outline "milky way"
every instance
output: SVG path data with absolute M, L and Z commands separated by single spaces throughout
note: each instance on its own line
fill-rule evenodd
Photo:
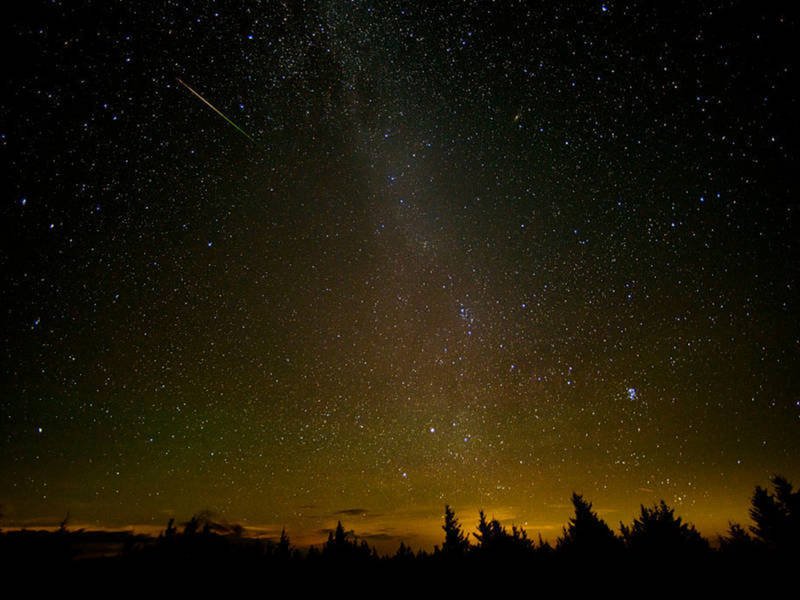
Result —
M 2 102 L 2 145 L 8 176 L 2 210 L 3 324 L 0 411 L 0 500 L 4 525 L 57 524 L 68 510 L 74 522 L 98 527 L 157 526 L 207 508 L 269 534 L 286 525 L 294 540 L 310 540 L 340 519 L 370 541 L 431 546 L 447 501 L 468 526 L 481 509 L 551 538 L 561 532 L 571 491 L 582 492 L 611 524 L 630 520 L 640 504 L 663 498 L 708 535 L 724 529 L 729 519 L 745 521 L 749 493 L 775 471 L 800 478 L 800 418 L 796 156 L 793 140 L 796 15 L 754 3 L 312 2 L 206 2 L 31 2 L 6 28 L 13 52 Z M 253 144 L 186 92 L 176 78 L 190 82 L 253 138 Z

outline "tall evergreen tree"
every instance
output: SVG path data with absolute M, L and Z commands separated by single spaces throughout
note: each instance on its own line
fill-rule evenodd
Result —
M 395 561 L 409 562 L 414 560 L 415 556 L 414 552 L 410 547 L 405 545 L 404 541 L 401 541 L 398 549 L 394 556 Z
M 477 526 L 477 533 L 472 533 L 478 541 L 477 549 L 483 557 L 500 558 L 520 558 L 533 550 L 533 543 L 528 537 L 526 532 L 522 527 L 513 526 L 510 534 L 497 518 L 487 521 L 485 513 L 482 509 L 479 513 L 479 522 Z
M 749 556 L 756 552 L 759 547 L 758 542 L 752 538 L 740 524 L 736 523 L 729 523 L 728 533 L 724 536 L 719 536 L 719 548 L 721 552 L 729 556 L 733 556 L 741 558 Z
M 174 518 L 170 518 L 166 528 L 163 535 L 165 540 L 172 540 L 176 537 L 177 533 L 177 529 L 174 524 L 175 520 Z
M 353 536 L 345 530 L 341 521 L 338 521 L 335 530 L 329 533 L 328 540 L 324 546 L 322 553 L 324 557 L 336 560 L 363 560 L 371 558 L 373 554 L 372 550 L 364 539 L 359 545 L 357 539 L 349 539 Z
M 445 505 L 444 525 L 442 527 L 445 533 L 445 539 L 441 551 L 444 556 L 453 557 L 459 557 L 464 555 L 469 548 L 469 541 L 455 515 L 454 511 L 449 505 Z
M 663 499 L 652 508 L 641 506 L 641 514 L 634 521 L 630 528 L 621 523 L 621 531 L 625 543 L 632 552 L 644 555 L 653 554 L 671 554 L 675 556 L 690 556 L 705 552 L 709 549 L 708 543 L 699 533 L 694 526 L 683 522 L 681 517 L 675 517 L 673 509 Z
M 288 560 L 291 555 L 291 546 L 289 537 L 284 527 L 281 532 L 280 538 L 277 545 L 275 553 L 276 558 L 283 560 Z
M 772 550 L 796 552 L 800 550 L 800 490 L 793 492 L 793 486 L 786 478 L 776 475 L 770 479 L 775 493 L 771 494 L 765 489 L 757 486 L 751 501 L 750 515 L 755 524 L 750 528 L 757 540 Z
M 574 508 L 575 514 L 569 521 L 568 527 L 564 528 L 562 537 L 557 540 L 557 550 L 574 553 L 605 555 L 610 552 L 618 551 L 621 546 L 621 542 L 605 522 L 592 509 L 592 503 L 587 501 L 579 494 L 573 492 L 571 500 Z

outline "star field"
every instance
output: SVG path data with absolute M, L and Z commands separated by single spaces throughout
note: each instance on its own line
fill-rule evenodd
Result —
M 573 489 L 587 496 L 611 523 L 629 519 L 641 504 L 664 498 L 708 535 L 745 516 L 750 490 L 776 471 L 798 478 L 800 450 L 797 212 L 794 133 L 796 13 L 742 2 L 671 3 L 391 2 L 386 1 L 82 3 L 30 2 L 6 27 L 13 52 L 2 102 L 2 149 L 8 168 L 0 258 L 4 272 L 0 403 L 0 497 L 4 524 L 58 523 L 69 509 L 74 520 L 99 526 L 159 525 L 209 507 L 236 521 L 308 540 L 342 516 L 367 539 L 438 543 L 442 506 L 449 502 L 469 524 L 479 508 L 549 537 L 560 533 Z M 226 115 L 244 136 L 180 85 L 179 77 Z

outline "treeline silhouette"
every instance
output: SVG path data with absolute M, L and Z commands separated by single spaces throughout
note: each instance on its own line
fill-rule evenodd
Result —
M 489 564 L 565 567 L 589 563 L 602 564 L 643 561 L 649 564 L 742 565 L 763 564 L 788 559 L 794 562 L 800 554 L 800 494 L 782 475 L 771 478 L 771 490 L 757 486 L 750 501 L 751 526 L 731 523 L 727 533 L 711 543 L 662 500 L 653 506 L 642 506 L 631 524 L 620 523 L 618 534 L 595 512 L 591 502 L 575 492 L 572 497 L 573 514 L 554 543 L 530 538 L 522 527 L 508 526 L 480 511 L 475 532 L 468 532 L 450 505 L 444 506 L 443 541 L 431 551 L 415 550 L 401 542 L 395 554 L 381 555 L 367 541 L 346 530 L 341 520 L 322 545 L 301 549 L 293 546 L 285 529 L 276 541 L 248 537 L 243 527 L 219 522 L 209 513 L 199 513 L 178 528 L 173 518 L 157 538 L 129 533 L 69 531 L 67 518 L 57 531 L 8 531 L 0 533 L 0 564 L 9 565 L 25 563 L 121 564 L 143 568 L 160 566 L 220 569 L 229 566 L 276 569 L 314 566 L 396 568 L 438 569 L 444 565 L 479 566 Z

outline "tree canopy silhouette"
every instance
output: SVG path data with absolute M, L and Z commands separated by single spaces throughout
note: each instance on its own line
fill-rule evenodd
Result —
M 453 510 L 449 505 L 445 505 L 444 525 L 442 527 L 445 533 L 445 539 L 441 550 L 442 554 L 448 557 L 454 557 L 463 556 L 469 548 L 469 543 L 468 538 L 463 531 L 462 527 L 457 519 Z
M 632 551 L 641 555 L 663 554 L 680 555 L 696 555 L 709 550 L 708 542 L 698 533 L 694 526 L 683 522 L 681 517 L 675 517 L 673 509 L 662 499 L 660 503 L 650 508 L 641 505 L 641 515 L 635 519 L 631 527 L 621 524 L 622 537 L 627 547 Z
M 398 549 L 393 558 L 398 561 L 409 562 L 415 560 L 415 555 L 413 551 L 410 547 L 406 545 L 404 541 L 401 541 Z
M 730 523 L 726 535 L 719 537 L 719 547 L 722 552 L 728 555 L 740 558 L 746 558 L 752 555 L 760 549 L 760 544 L 750 536 L 744 528 L 738 523 Z
M 764 487 L 756 486 L 751 502 L 750 515 L 755 524 L 750 529 L 758 541 L 769 549 L 782 552 L 798 552 L 800 548 L 800 490 L 794 491 L 791 483 L 783 476 L 777 475 L 771 478 L 774 494 L 770 494 Z
M 475 533 L 466 533 L 449 504 L 444 506 L 444 544 L 431 555 L 421 549 L 416 554 L 404 541 L 392 558 L 377 560 L 377 551 L 338 521 L 322 546 L 304 550 L 292 547 L 285 528 L 277 540 L 250 535 L 240 525 L 229 523 L 207 511 L 196 513 L 179 529 L 173 517 L 158 538 L 126 532 L 90 532 L 68 530 L 66 517 L 56 531 L 0 531 L 0 564 L 54 564 L 106 553 L 106 544 L 117 544 L 122 549 L 118 555 L 119 563 L 135 567 L 168 564 L 206 568 L 235 565 L 264 566 L 276 573 L 286 568 L 325 568 L 325 564 L 338 568 L 354 563 L 361 569 L 404 569 L 411 573 L 421 565 L 423 573 L 429 567 L 442 566 L 441 558 L 452 559 L 450 565 L 474 567 L 512 563 L 521 568 L 528 564 L 569 569 L 578 564 L 578 571 L 590 565 L 587 560 L 599 562 L 611 558 L 615 565 L 638 559 L 662 561 L 686 559 L 712 570 L 721 564 L 733 574 L 746 567 L 791 564 L 798 551 L 800 506 L 800 495 L 783 476 L 771 477 L 771 492 L 757 485 L 751 499 L 752 527 L 731 523 L 726 536 L 719 536 L 719 552 L 714 552 L 693 525 L 684 522 L 664 500 L 651 507 L 641 506 L 641 511 L 630 526 L 620 523 L 622 537 L 616 535 L 582 495 L 573 492 L 571 499 L 574 511 L 554 549 L 540 537 L 535 545 L 524 529 L 513 525 L 508 529 L 496 518 L 489 518 L 481 509 Z M 713 560 L 693 560 L 706 557 L 716 556 Z M 792 561 L 774 560 L 788 556 Z
M 323 558 L 337 560 L 365 560 L 373 557 L 373 551 L 364 539 L 360 543 L 355 539 L 351 532 L 346 532 L 341 522 L 342 521 L 338 521 L 335 530 L 329 533 L 328 539 L 323 549 L 322 554 Z
M 523 528 L 513 525 L 510 534 L 497 518 L 487 521 L 485 513 L 482 509 L 479 513 L 478 533 L 472 533 L 478 541 L 477 552 L 485 556 L 495 558 L 505 558 L 520 557 L 533 550 L 533 543 L 528 537 L 526 532 Z
M 576 514 L 569 519 L 568 526 L 563 529 L 563 534 L 557 541 L 557 550 L 565 552 L 584 554 L 617 552 L 621 547 L 621 542 L 605 522 L 592 509 L 592 503 L 586 500 L 580 495 L 573 492 L 571 500 Z
M 280 560 L 288 560 L 291 556 L 291 545 L 289 537 L 284 526 L 284 528 L 282 528 L 279 540 L 275 548 L 275 557 Z

